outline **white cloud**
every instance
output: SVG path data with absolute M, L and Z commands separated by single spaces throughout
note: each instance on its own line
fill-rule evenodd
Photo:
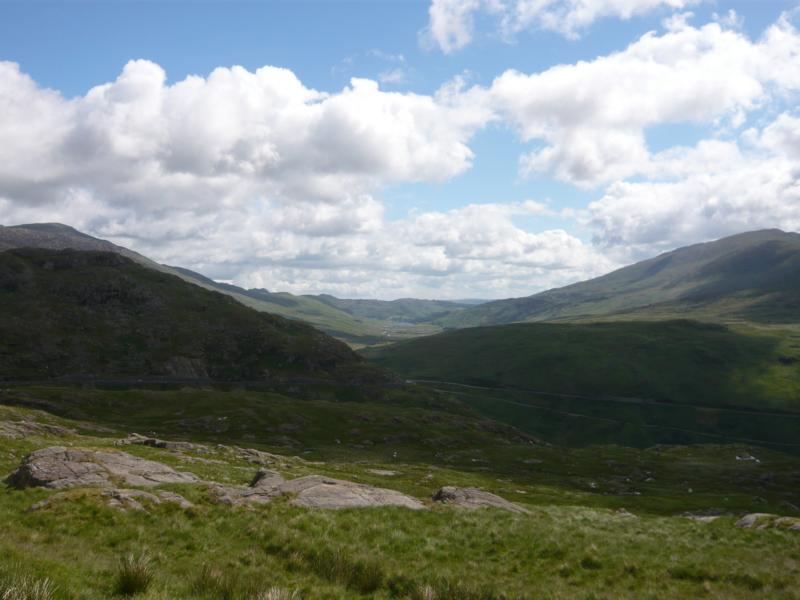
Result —
M 745 138 L 759 147 L 776 154 L 780 154 L 792 159 L 800 161 L 800 118 L 784 112 L 776 120 L 759 133 L 754 130 L 748 130 L 745 134 Z
M 595 232 L 595 242 L 628 261 L 686 244 L 718 238 L 745 231 L 776 227 L 791 231 L 800 230 L 800 154 L 798 144 L 799 119 L 783 114 L 761 132 L 749 131 L 744 135 L 744 147 L 735 141 L 729 142 L 706 140 L 691 148 L 677 148 L 659 155 L 656 162 L 660 167 L 656 180 L 639 182 L 618 182 L 608 188 L 601 199 L 589 205 L 583 216 L 584 223 Z
M 671 29 L 660 35 L 650 32 L 622 51 L 587 62 L 557 66 L 536 74 L 507 71 L 494 81 L 489 91 L 491 102 L 505 118 L 515 123 L 523 140 L 544 145 L 522 157 L 520 166 L 523 173 L 544 172 L 571 183 L 591 187 L 651 171 L 653 167 L 646 141 L 647 130 L 650 126 L 680 123 L 741 125 L 748 113 L 763 107 L 774 98 L 800 88 L 800 34 L 786 18 L 782 18 L 755 43 L 741 33 L 713 23 L 700 27 L 692 27 L 682 20 L 670 21 Z
M 232 207 L 259 198 L 279 203 L 312 202 L 352 205 L 380 184 L 397 181 L 442 181 L 469 169 L 473 155 L 466 142 L 488 117 L 485 109 L 451 105 L 447 96 L 436 97 L 383 92 L 374 81 L 356 79 L 338 94 L 325 94 L 305 87 L 289 70 L 267 67 L 251 72 L 239 67 L 217 69 L 206 78 L 192 77 L 168 86 L 161 67 L 148 61 L 131 61 L 115 82 L 93 88 L 84 96 L 69 101 L 54 92 L 40 89 L 12 63 L 0 63 L 0 98 L 5 106 L 0 118 L 0 193 L 14 197 L 38 192 L 40 202 L 55 202 L 65 191 L 85 188 L 112 204 L 138 205 L 160 210 L 172 208 L 201 212 L 221 204 Z
M 475 17 L 485 14 L 494 19 L 498 33 L 507 40 L 525 30 L 536 28 L 554 31 L 571 38 L 577 37 L 580 31 L 600 18 L 613 17 L 625 20 L 660 9 L 677 10 L 699 3 L 705 0 L 432 0 L 429 10 L 429 24 L 422 34 L 423 42 L 437 45 L 444 53 L 452 53 L 469 44 L 474 37 Z
M 253 72 L 237 67 L 167 85 L 164 71 L 155 63 L 133 60 L 116 79 L 72 100 L 40 88 L 13 63 L 0 63 L 0 137 L 0 212 L 3 224 L 58 220 L 134 248 L 164 263 L 188 266 L 222 279 L 295 292 L 325 291 L 378 297 L 494 295 L 519 294 L 601 271 L 609 264 L 574 237 L 560 230 L 532 234 L 514 221 L 518 219 L 547 218 L 550 209 L 535 202 L 477 205 L 446 212 L 416 213 L 401 221 L 386 221 L 383 204 L 374 196 L 384 185 L 395 182 L 446 180 L 471 167 L 472 153 L 467 144 L 473 132 L 494 117 L 485 104 L 485 90 L 465 88 L 459 79 L 446 84 L 433 96 L 385 92 L 375 82 L 357 79 L 341 92 L 330 94 L 307 88 L 288 70 L 266 67 Z
M 405 69 L 398 67 L 383 71 L 379 74 L 378 78 L 381 83 L 388 85 L 397 85 L 407 83 L 408 79 L 408 74 Z
M 599 274 L 626 261 L 685 244 L 761 227 L 800 228 L 800 118 L 792 110 L 773 118 L 800 87 L 800 33 L 784 18 L 754 41 L 717 23 L 695 28 L 682 18 L 670 20 L 666 33 L 650 33 L 619 52 L 587 62 L 553 67 L 537 74 L 503 73 L 489 87 L 467 86 L 463 76 L 452 79 L 430 95 L 386 91 L 372 80 L 355 79 L 341 91 L 329 93 L 308 88 L 289 70 L 267 67 L 251 72 L 237 66 L 169 84 L 161 67 L 148 61 L 131 61 L 116 80 L 72 99 L 40 87 L 14 64 L 0 61 L 0 219 L 4 224 L 59 220 L 131 247 L 159 260 L 246 285 L 298 292 L 331 292 L 346 296 L 496 297 L 521 295 Z M 562 212 L 535 201 L 476 204 L 445 211 L 414 212 L 400 220 L 388 220 L 379 196 L 386 185 L 408 182 L 444 182 L 470 169 L 474 157 L 469 145 L 474 132 L 499 119 L 512 123 L 525 143 L 540 144 L 521 159 L 522 171 L 541 172 L 581 186 L 606 186 L 585 209 Z M 691 146 L 651 152 L 646 140 L 649 127 L 689 122 L 725 132 Z M 593 234 L 595 244 L 584 243 L 575 232 Z
M 486 5 L 482 0 L 433 0 L 429 9 L 429 25 L 421 34 L 422 41 L 426 44 L 435 44 L 446 53 L 450 53 L 462 48 L 472 40 L 474 24 L 474 14 Z

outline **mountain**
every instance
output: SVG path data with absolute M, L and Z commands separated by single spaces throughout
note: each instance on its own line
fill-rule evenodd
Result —
M 399 321 L 411 323 L 426 323 L 467 307 L 468 302 L 462 302 L 405 298 L 389 301 L 385 301 L 369 299 L 340 299 L 330 295 L 309 296 L 353 316 L 358 318 L 386 321 Z
M 253 309 L 307 322 L 333 336 L 353 344 L 370 344 L 417 335 L 439 332 L 441 328 L 423 322 L 444 316 L 447 312 L 465 307 L 469 302 L 458 303 L 409 299 L 388 302 L 375 300 L 344 300 L 329 296 L 296 295 L 259 289 L 248 289 L 214 280 L 185 268 L 159 264 L 140 254 L 102 239 L 95 238 L 66 225 L 55 223 L 41 223 L 4 227 L 0 225 L 0 250 L 28 247 L 56 250 L 64 249 L 91 250 L 117 253 L 153 270 L 170 274 L 201 287 L 228 295 Z
M 0 253 L 0 379 L 15 380 L 45 379 L 62 377 L 111 378 L 155 377 L 224 380 L 260 380 L 298 376 L 341 379 L 362 368 L 361 359 L 343 343 L 305 324 L 252 310 L 229 297 L 191 285 L 177 277 L 144 266 L 116 252 L 53 250 L 22 248 Z
M 64 224 L 56 223 L 35 223 L 12 226 L 0 226 L 0 252 L 16 248 L 37 248 L 53 250 L 59 250 L 68 249 L 105 252 L 112 252 L 121 255 L 147 267 L 168 272 L 169 269 L 135 252 L 111 242 L 93 237 Z
M 800 313 L 800 235 L 772 229 L 739 234 L 711 242 L 684 247 L 635 264 L 594 279 L 522 298 L 494 301 L 447 315 L 436 322 L 446 327 L 454 328 L 528 321 L 627 319 L 654 319 L 688 317 L 709 321 L 752 321 L 770 323 L 796 322 Z

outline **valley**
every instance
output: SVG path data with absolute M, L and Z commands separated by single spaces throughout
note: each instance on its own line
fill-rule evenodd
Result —
M 491 306 L 421 301 L 347 301 L 319 295 L 313 303 L 382 325 L 381 344 L 345 343 L 305 324 L 293 297 L 252 290 L 244 294 L 208 280 L 198 283 L 123 251 L 100 249 L 92 248 L 13 247 L 0 253 L 0 469 L 0 514 L 7 525 L 0 542 L 0 592 L 31 600 L 102 598 L 261 600 L 351 598 L 518 600 L 538 598 L 796 598 L 800 573 L 800 336 L 795 322 L 750 320 L 616 317 L 502 324 L 440 331 L 433 321 Z M 282 302 L 288 318 L 253 307 L 264 298 Z M 426 334 L 403 340 L 403 326 Z M 402 327 L 386 335 L 396 318 Z

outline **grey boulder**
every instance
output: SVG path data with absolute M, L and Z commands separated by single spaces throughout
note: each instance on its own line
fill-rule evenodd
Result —
M 414 510 L 423 509 L 424 505 L 418 500 L 396 491 L 318 475 L 310 475 L 287 481 L 280 474 L 261 468 L 248 488 L 238 488 L 213 484 L 209 489 L 219 502 L 232 505 L 259 504 L 267 503 L 280 496 L 292 496 L 291 504 L 301 507 L 331 509 L 395 506 L 408 508 Z
M 517 513 L 528 513 L 529 511 L 494 494 L 475 488 L 463 488 L 451 486 L 446 486 L 439 489 L 433 496 L 434 501 L 452 505 L 462 508 L 470 509 L 487 508 L 495 508 Z
M 169 483 L 195 483 L 199 480 L 194 474 L 179 472 L 164 464 L 136 457 L 124 452 L 66 448 L 57 446 L 39 450 L 28 455 L 20 466 L 5 481 L 10 485 L 17 488 L 40 487 L 59 489 L 83 486 L 113 487 L 120 483 L 130 486 L 153 486 Z

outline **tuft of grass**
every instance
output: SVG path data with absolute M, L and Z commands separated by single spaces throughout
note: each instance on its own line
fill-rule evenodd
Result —
M 432 582 L 420 584 L 413 590 L 410 596 L 413 600 L 509 600 L 510 597 L 503 593 L 499 593 L 486 587 L 473 586 L 455 582 L 447 578 L 439 578 Z
M 114 585 L 114 590 L 117 595 L 130 596 L 146 592 L 152 582 L 154 577 L 154 573 L 151 560 L 149 555 L 145 553 L 130 553 L 123 556 L 118 565 L 116 577 Z
M 231 572 L 208 564 L 203 564 L 190 585 L 190 592 L 194 597 L 207 598 L 213 598 L 216 600 L 234 600 L 237 596 L 237 582 L 235 577 L 231 575 Z
M 56 586 L 47 578 L 38 578 L 25 575 L 21 575 L 0 579 L 0 600 L 53 600 L 56 592 Z
M 381 588 L 386 578 L 383 568 L 377 561 L 350 557 L 348 553 L 340 548 L 324 548 L 304 551 L 295 551 L 290 554 L 289 560 L 297 566 L 304 564 L 317 575 L 331 582 L 340 584 L 346 587 L 364 594 L 372 593 Z
M 301 598 L 300 593 L 296 590 L 288 590 L 284 588 L 272 587 L 263 591 L 252 597 L 252 600 L 298 600 Z

